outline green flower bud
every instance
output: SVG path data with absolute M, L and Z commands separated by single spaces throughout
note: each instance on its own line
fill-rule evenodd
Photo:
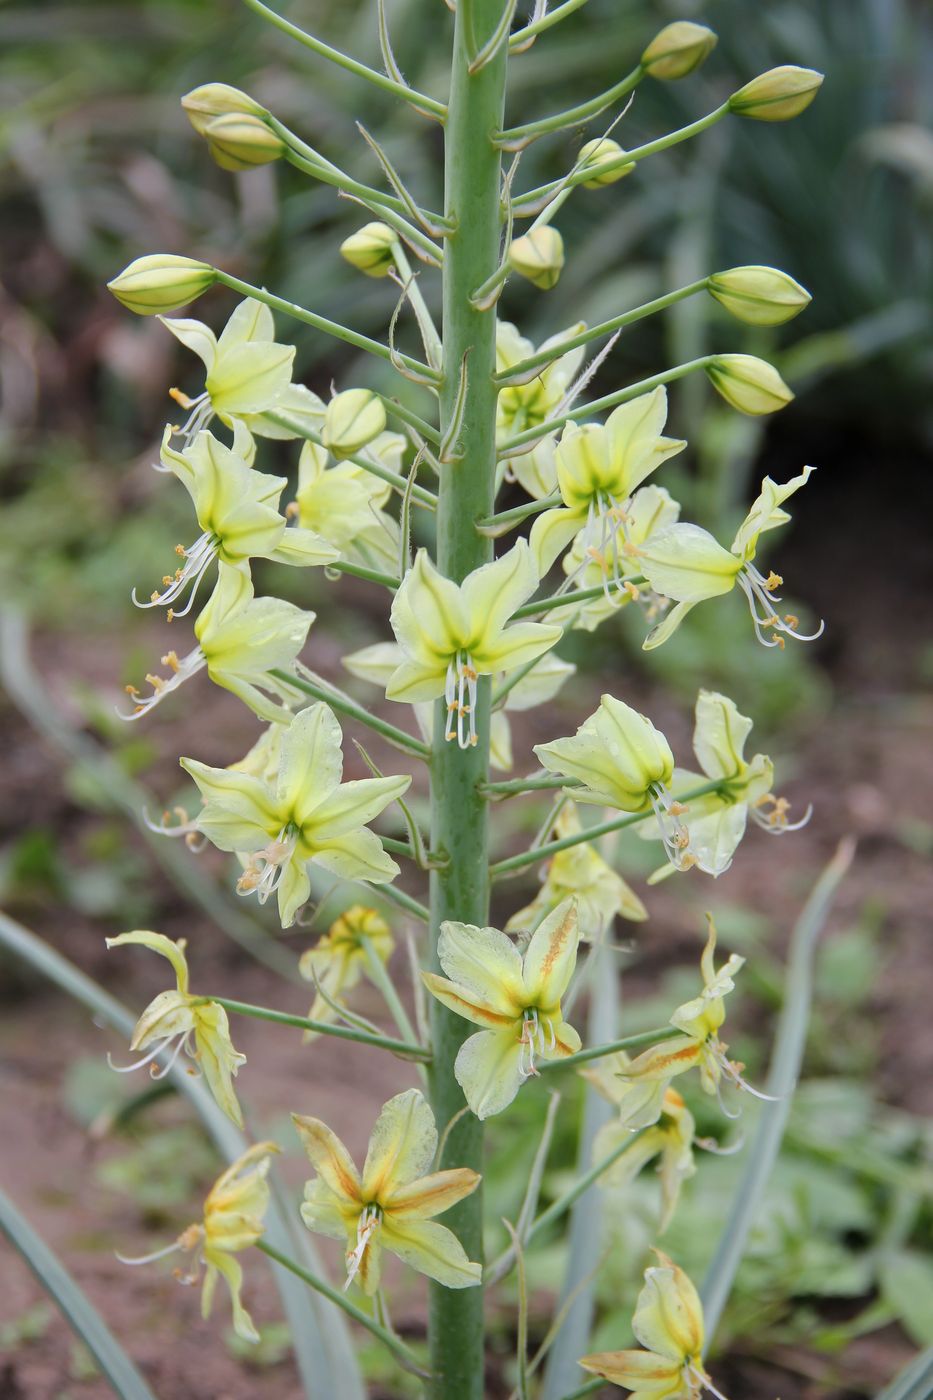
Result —
M 714 298 L 739 320 L 752 324 L 769 326 L 780 325 L 796 316 L 808 306 L 812 298 L 804 287 L 783 271 L 764 266 L 752 265 L 737 267 L 710 275 L 707 281 L 707 289 Z
M 221 169 L 235 172 L 247 170 L 276 161 L 282 156 L 286 148 L 284 142 L 258 117 L 248 114 L 228 113 L 208 121 L 203 132 L 212 156 Z
M 208 264 L 186 257 L 167 254 L 153 254 L 136 259 L 117 277 L 107 284 L 109 290 L 127 309 L 141 315 L 169 312 L 187 304 L 201 295 L 217 280 L 217 271 Z
M 773 366 L 760 358 L 744 354 L 716 355 L 706 369 L 707 374 L 717 391 L 735 409 L 748 415 L 764 415 L 780 410 L 793 400 L 794 395 Z
M 386 276 L 394 264 L 393 244 L 397 236 L 390 227 L 380 222 L 370 222 L 346 239 L 340 246 L 340 252 L 346 261 L 369 277 L 379 278 Z
M 730 97 L 729 106 L 732 112 L 743 117 L 764 121 L 782 121 L 794 118 L 806 109 L 814 99 L 823 82 L 823 75 L 814 70 L 787 65 L 773 69 L 755 78 Z
M 545 291 L 553 288 L 559 279 L 564 263 L 564 245 L 560 233 L 548 224 L 534 229 L 512 242 L 509 253 L 509 261 L 511 269 Z
M 655 37 L 644 51 L 640 60 L 642 69 L 657 80 L 676 80 L 688 75 L 700 66 L 718 42 L 718 36 L 706 26 L 687 21 L 678 21 L 665 26 Z
M 601 174 L 596 167 L 621 158 L 626 154 L 620 145 L 610 138 L 598 138 L 588 142 L 581 148 L 578 159 L 581 166 L 585 168 L 594 167 L 593 177 L 582 182 L 585 189 L 597 189 L 614 183 L 631 173 L 635 168 L 635 162 L 630 162 Z
M 386 413 L 381 399 L 367 389 L 351 389 L 336 395 L 327 405 L 322 434 L 324 445 L 336 458 L 345 458 L 354 455 L 376 438 L 386 428 Z
M 210 83 L 195 88 L 181 99 L 181 104 L 195 130 L 203 136 L 206 127 L 214 118 L 231 113 L 261 117 L 266 115 L 265 110 L 247 94 L 236 88 L 222 83 Z

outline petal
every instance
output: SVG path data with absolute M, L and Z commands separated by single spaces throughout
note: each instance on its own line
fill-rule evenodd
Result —
M 199 320 L 183 318 L 171 318 L 160 316 L 156 318 L 187 348 L 195 353 L 202 361 L 207 371 L 211 368 L 216 354 L 217 340 L 210 328 Z
M 426 665 L 442 661 L 445 667 L 448 660 L 464 642 L 468 631 L 460 590 L 455 583 L 440 574 L 423 548 L 417 552 L 413 566 L 406 574 L 394 598 L 390 619 L 396 638 L 412 659 Z
M 512 1012 L 505 1012 L 455 983 L 434 973 L 422 972 L 421 978 L 427 990 L 449 1009 L 465 1019 L 482 1026 L 497 1029 L 516 1026 L 518 1017 Z
M 130 1044 L 131 1051 L 146 1050 L 157 1041 L 176 1036 L 193 1029 L 195 1024 L 195 1015 L 191 1005 L 192 998 L 176 990 L 168 990 L 157 995 L 142 1013 L 134 1028 Z
M 305 1183 L 304 1200 L 300 1207 L 301 1220 L 309 1230 L 346 1242 L 352 1235 L 360 1208 L 356 1204 L 349 1210 L 342 1204 L 342 1200 L 319 1177 Z
M 277 892 L 277 902 L 280 921 L 283 928 L 292 927 L 297 915 L 309 898 L 311 887 L 305 861 L 302 857 L 293 857 L 285 866 Z
M 523 1082 L 520 1070 L 522 1047 L 518 1031 L 514 1025 L 510 1029 L 482 1031 L 468 1038 L 461 1047 L 455 1063 L 455 1076 L 463 1091 L 468 1105 L 480 1120 L 503 1111 L 515 1098 Z
M 403 650 L 395 643 L 385 642 L 371 645 L 342 657 L 342 664 L 352 675 L 385 688 L 392 675 L 404 658 Z
M 504 707 L 510 711 L 524 711 L 546 703 L 556 695 L 566 680 L 576 672 L 576 666 L 552 654 L 546 654 L 510 689 Z
M 349 833 L 369 823 L 407 790 L 411 782 L 409 774 L 378 778 L 354 780 L 340 785 L 321 803 L 301 813 L 304 837 L 312 844 Z
M 739 529 L 732 544 L 732 551 L 745 559 L 754 559 L 759 535 L 783 524 L 791 517 L 781 507 L 783 502 L 806 483 L 814 468 L 807 465 L 800 474 L 783 484 L 776 483 L 769 477 L 764 477 L 760 492 Z
M 242 1268 L 238 1260 L 228 1253 L 218 1250 L 205 1250 L 205 1257 L 209 1270 L 213 1269 L 223 1277 L 229 1290 L 232 1308 L 234 1332 L 248 1342 L 257 1343 L 261 1340 L 250 1315 L 241 1302 Z M 205 1278 L 204 1291 L 202 1295 L 202 1314 L 207 1317 L 211 1304 L 214 1285 L 208 1286 L 208 1274 Z
M 448 1288 L 454 1289 L 475 1286 L 481 1282 L 482 1268 L 479 1263 L 470 1261 L 456 1236 L 446 1227 L 432 1221 L 407 1221 L 401 1223 L 387 1217 L 381 1225 L 381 1244 L 412 1267 Z
M 321 399 L 304 385 L 290 383 L 275 400 L 268 413 L 246 414 L 239 420 L 245 423 L 252 432 L 267 439 L 292 440 L 299 435 L 302 427 L 320 432 L 325 414 L 325 405 Z M 295 428 L 286 428 L 272 421 L 272 416 L 287 415 L 289 421 L 295 424 Z
M 509 772 L 513 766 L 513 755 L 510 723 L 503 709 L 491 713 L 489 734 L 490 750 L 490 766 L 498 771 Z
M 187 995 L 189 984 L 189 976 L 187 963 L 184 952 L 184 940 L 176 942 L 161 934 L 145 930 L 135 930 L 104 940 L 108 948 L 132 944 L 143 946 L 157 952 L 169 960 L 175 972 L 178 992 Z
M 229 851 L 258 849 L 278 834 L 282 826 L 281 810 L 267 786 L 251 775 L 227 769 L 218 769 L 188 758 L 181 758 L 180 764 L 196 783 L 207 804 L 197 818 L 198 827 L 219 849 Z
M 386 685 L 386 697 L 394 701 L 414 704 L 434 700 L 444 694 L 446 678 L 447 661 L 426 663 L 414 661 L 404 661 L 393 670 Z
M 684 1272 L 659 1252 L 663 1264 L 646 1270 L 645 1280 L 632 1321 L 632 1329 L 638 1341 L 646 1348 L 681 1364 L 687 1359 L 698 1357 L 703 1350 L 704 1334 L 702 1305 L 694 1285 Z
M 481 1181 L 479 1174 L 467 1168 L 457 1168 L 429 1174 L 395 1190 L 386 1204 L 394 1221 L 405 1219 L 431 1218 L 444 1212 L 474 1191 Z
M 570 544 L 586 523 L 585 509 L 559 507 L 540 514 L 533 524 L 530 536 L 530 545 L 538 571 L 543 578 L 557 558 Z
M 274 668 L 286 668 L 294 661 L 305 642 L 315 614 L 304 611 L 283 599 L 273 598 L 254 599 L 239 612 L 225 620 L 222 625 L 212 625 L 201 633 L 200 638 L 212 679 L 215 672 L 260 677 Z M 221 566 L 226 575 L 239 572 Z
M 712 778 L 730 778 L 739 774 L 744 765 L 744 746 L 752 727 L 752 719 L 740 714 L 734 702 L 720 693 L 700 690 L 696 704 L 693 743 L 694 751 L 705 774 Z
M 696 604 L 692 602 L 679 602 L 664 617 L 648 634 L 643 643 L 643 650 L 652 650 L 661 645 L 672 636 L 688 613 Z
M 437 1134 L 433 1112 L 422 1094 L 416 1089 L 410 1089 L 393 1097 L 383 1107 L 373 1129 L 362 1175 L 362 1196 L 367 1201 L 376 1201 L 383 1206 L 397 1188 L 411 1183 L 425 1173 L 433 1160 L 437 1145 Z
M 520 1016 L 527 1003 L 521 956 L 510 938 L 495 928 L 445 921 L 441 926 L 437 948 L 439 961 L 444 970 L 458 987 L 506 1015 Z
M 623 1079 L 643 1081 L 666 1081 L 696 1065 L 700 1061 L 702 1047 L 691 1037 L 684 1036 L 674 1038 L 644 1052 L 633 1060 L 630 1065 L 618 1071 Z
M 557 439 L 553 436 L 549 436 L 539 443 L 530 451 L 509 459 L 506 465 L 512 476 L 533 499 L 540 500 L 557 490 L 558 483 L 555 451 Z
M 666 460 L 686 448 L 686 441 L 663 437 L 661 433 L 667 417 L 667 395 L 665 387 L 661 386 L 652 391 L 616 408 L 607 418 L 606 429 L 610 443 L 610 455 L 615 477 L 613 494 L 622 499 L 630 496 L 637 486 Z
M 385 851 L 377 835 L 365 827 L 342 836 L 328 837 L 319 844 L 315 841 L 311 856 L 312 861 L 343 878 L 354 880 L 359 879 L 377 883 L 390 883 L 399 873 L 399 867 Z
M 359 1205 L 360 1201 L 360 1176 L 345 1146 L 333 1131 L 319 1119 L 292 1113 L 292 1120 L 308 1156 L 318 1175 L 341 1202 L 349 1206 Z
M 198 1063 L 216 1103 L 239 1128 L 243 1126 L 242 1114 L 232 1083 L 240 1065 L 246 1063 L 246 1057 L 233 1048 L 226 1010 L 214 1003 L 195 1009 L 195 1038 Z
M 518 622 L 479 641 L 471 654 L 476 669 L 483 674 L 491 674 L 498 671 L 508 672 L 522 666 L 540 656 L 554 645 L 562 635 L 562 626 L 555 624 L 541 624 L 530 622 Z
M 660 594 L 678 601 L 697 601 L 727 593 L 732 589 L 741 566 L 741 560 L 722 547 L 709 532 L 694 524 L 677 523 L 655 533 L 636 550 L 635 558 L 652 587 Z
M 652 1400 L 662 1400 L 682 1394 L 680 1364 L 651 1351 L 621 1350 L 594 1354 L 581 1358 L 578 1363 L 584 1369 Z
M 276 548 L 268 557 L 277 562 L 298 567 L 311 567 L 324 566 L 333 562 L 340 557 L 340 550 L 319 535 L 308 529 L 297 526 L 290 526 L 284 532 Z
M 343 771 L 342 732 L 335 715 L 325 703 L 314 703 L 298 713 L 290 724 L 283 740 L 277 787 L 277 799 L 280 809 L 291 809 L 297 824 L 301 825 L 306 815 L 337 789 Z
M 521 540 L 508 551 L 493 562 L 471 572 L 461 585 L 461 595 L 470 633 L 468 648 L 472 653 L 482 649 L 486 640 L 491 639 L 503 628 L 516 609 L 532 596 L 539 584 L 539 575 L 528 542 Z
M 545 1008 L 557 1006 L 569 983 L 576 963 L 579 935 L 576 901 L 571 898 L 564 901 L 542 921 L 529 943 L 523 962 L 523 976 L 529 1004 Z
M 715 877 L 725 872 L 731 865 L 734 853 L 744 836 L 748 809 L 745 802 L 730 804 L 715 802 L 710 804 L 710 809 L 706 815 L 692 815 L 692 803 L 685 818 L 689 837 L 689 853 L 695 857 L 698 869 Z
M 253 414 L 272 408 L 290 383 L 296 348 L 272 342 L 246 342 L 219 353 L 207 377 L 207 388 L 216 412 L 226 415 Z
M 219 342 L 226 351 L 236 345 L 249 341 L 271 341 L 274 336 L 274 323 L 271 310 L 262 302 L 255 298 L 248 297 L 239 303 L 231 314 L 221 334 Z

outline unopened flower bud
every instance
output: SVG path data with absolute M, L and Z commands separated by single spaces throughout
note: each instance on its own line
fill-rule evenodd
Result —
M 806 308 L 812 299 L 804 287 L 783 271 L 764 266 L 751 265 L 737 267 L 713 274 L 707 279 L 707 289 L 714 298 L 739 320 L 756 325 L 775 326 L 790 320 Z
M 794 118 L 806 109 L 814 99 L 823 82 L 823 75 L 814 70 L 788 65 L 769 70 L 755 78 L 729 98 L 730 111 L 740 116 L 763 121 L 782 121 Z
M 181 99 L 181 104 L 195 130 L 203 135 L 206 127 L 214 118 L 231 113 L 261 117 L 266 115 L 265 110 L 247 94 L 236 88 L 222 83 L 210 83 L 195 88 Z
M 719 41 L 717 35 L 706 26 L 687 21 L 676 21 L 664 27 L 655 37 L 644 51 L 640 60 L 642 69 L 655 79 L 666 80 L 676 80 L 688 75 L 700 66 Z
M 635 170 L 635 162 L 630 162 L 602 172 L 597 168 L 610 162 L 619 160 L 627 154 L 620 145 L 610 138 L 604 137 L 589 141 L 581 148 L 578 159 L 580 166 L 586 169 L 593 168 L 592 177 L 582 182 L 585 189 L 595 189 L 614 183 Z
M 212 119 L 204 128 L 204 135 L 213 159 L 222 169 L 237 172 L 247 170 L 276 161 L 282 156 L 285 150 L 285 143 L 258 117 L 246 114 L 229 113 Z
M 369 277 L 380 278 L 386 276 L 394 264 L 395 259 L 393 248 L 396 236 L 390 227 L 380 222 L 370 222 L 342 242 L 340 252 L 346 261 Z
M 793 400 L 794 394 L 771 364 L 759 358 L 744 354 L 716 355 L 706 369 L 707 374 L 716 389 L 729 404 L 740 412 L 751 415 L 764 415 L 780 410 Z
M 548 290 L 554 287 L 559 279 L 565 261 L 563 240 L 558 230 L 547 224 L 530 230 L 531 231 L 512 242 L 509 253 L 509 263 L 513 270 L 543 290 Z
M 217 280 L 217 271 L 208 264 L 186 257 L 162 253 L 144 256 L 135 260 L 117 277 L 107 284 L 110 291 L 126 308 L 140 315 L 147 315 L 168 312 L 187 304 L 201 295 Z
M 386 413 L 381 399 L 367 389 L 351 389 L 336 395 L 327 405 L 322 434 L 324 445 L 336 458 L 345 458 L 354 455 L 376 438 L 386 428 Z

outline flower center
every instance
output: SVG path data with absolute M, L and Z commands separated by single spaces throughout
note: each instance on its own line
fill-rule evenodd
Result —
M 551 1017 L 540 1014 L 538 1008 L 526 1008 L 523 1014 L 522 1027 L 520 1038 L 519 1073 L 523 1080 L 538 1075 L 535 1058 L 545 1058 L 556 1049 L 556 1035 Z
M 214 416 L 214 411 L 210 396 L 206 390 L 193 399 L 176 388 L 171 388 L 168 395 L 181 407 L 189 412 L 189 418 L 180 426 L 173 426 L 173 433 L 184 440 L 184 451 L 190 446 L 197 434 L 209 424 Z
M 278 835 L 266 848 L 251 854 L 249 863 L 237 883 L 237 893 L 244 895 L 255 894 L 263 905 L 280 885 L 297 846 L 300 832 L 291 822 L 283 826 Z
M 382 1210 L 377 1204 L 366 1205 L 357 1220 L 357 1244 L 346 1253 L 347 1276 L 343 1291 L 348 1289 L 362 1266 L 366 1252 L 382 1220 Z
M 447 708 L 447 720 L 444 739 L 449 742 L 456 738 L 460 749 L 466 749 L 474 746 L 478 743 L 475 720 L 478 688 L 478 673 L 468 652 L 460 648 L 448 664 L 445 686 L 445 700 Z
M 676 800 L 663 784 L 656 782 L 649 785 L 647 794 L 656 818 L 662 842 L 670 862 L 677 870 L 684 871 L 697 864 L 696 856 L 689 850 L 690 842 L 689 831 L 680 818 L 687 809 L 683 804 Z

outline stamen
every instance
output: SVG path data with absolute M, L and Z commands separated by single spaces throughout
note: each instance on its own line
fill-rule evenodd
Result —
M 444 739 L 449 742 L 456 738 L 460 748 L 465 749 L 475 746 L 478 742 L 476 728 L 476 712 L 478 696 L 478 673 L 467 651 L 459 650 L 448 664 L 445 682 L 445 700 L 447 707 L 447 719 Z
M 168 665 L 173 674 L 166 679 L 154 673 L 147 674 L 146 679 L 153 692 L 144 698 L 136 686 L 126 686 L 126 692 L 134 702 L 134 709 L 129 713 L 116 709 L 117 716 L 127 722 L 135 721 L 147 713 L 186 681 L 206 666 L 207 662 L 203 651 L 199 645 L 180 661 L 174 651 L 170 651 L 162 659 L 162 663 Z
M 678 871 L 685 871 L 696 865 L 697 859 L 690 849 L 690 838 L 688 829 L 680 819 L 680 815 L 687 810 L 682 803 L 677 802 L 662 784 L 654 783 L 646 791 L 658 825 L 661 840 L 670 862 Z
M 366 1251 L 381 1220 L 381 1212 L 378 1206 L 368 1205 L 363 1210 L 358 1220 L 357 1229 L 357 1243 L 353 1250 L 346 1254 L 347 1276 L 344 1286 L 344 1292 L 349 1288 L 360 1269 Z
M 152 1050 L 141 1059 L 134 1063 L 126 1066 L 119 1066 L 113 1063 L 111 1055 L 107 1053 L 107 1063 L 112 1070 L 119 1073 L 128 1073 L 143 1067 L 153 1061 L 162 1051 L 166 1049 L 177 1036 L 185 1032 L 167 1036 L 157 1043 Z
M 255 894 L 263 905 L 278 888 L 284 877 L 287 866 L 293 855 L 298 841 L 298 832 L 287 825 L 282 828 L 277 837 L 269 846 L 252 854 L 250 864 L 238 880 L 236 887 L 237 893 L 243 895 Z
M 161 593 L 155 590 L 147 602 L 140 602 L 134 587 L 131 597 L 134 603 L 142 609 L 172 604 L 190 589 L 189 599 L 181 611 L 172 610 L 172 617 L 181 617 L 187 615 L 193 605 L 201 580 L 216 556 L 220 542 L 212 533 L 204 532 L 190 548 L 178 547 L 186 561 L 184 567 L 177 572 Z
M 163 1248 L 143 1256 L 135 1257 L 124 1256 L 115 1250 L 115 1258 L 122 1264 L 134 1267 L 151 1263 L 181 1250 L 183 1246 L 180 1239 Z

